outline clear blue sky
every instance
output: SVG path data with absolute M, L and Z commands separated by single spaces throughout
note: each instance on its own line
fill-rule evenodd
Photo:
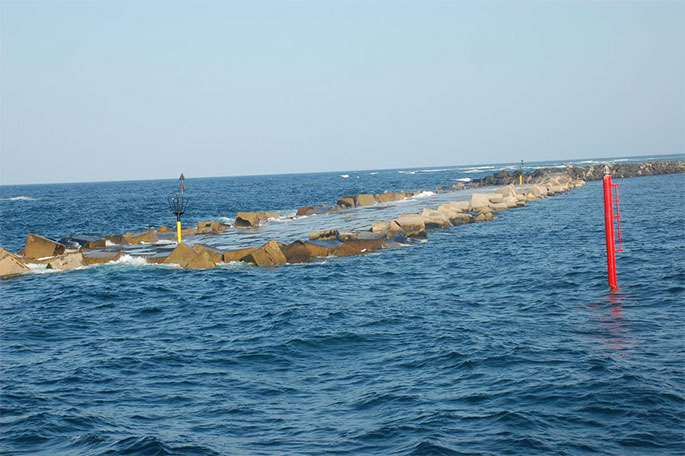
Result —
M 430 166 L 510 161 L 675 153 L 685 152 L 685 2 L 425 2 L 376 1 L 224 2 L 0 2 L 0 103 L 0 180 L 1 184 L 171 178 L 183 171 L 190 177 Z

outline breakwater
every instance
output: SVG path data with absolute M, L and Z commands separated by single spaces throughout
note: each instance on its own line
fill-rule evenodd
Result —
M 194 227 L 184 227 L 183 234 L 186 241 L 179 246 L 174 242 L 175 234 L 166 226 L 139 232 L 110 236 L 76 235 L 55 240 L 34 234 L 28 234 L 25 248 L 14 254 L 2 249 L 0 253 L 0 273 L 5 276 L 25 273 L 40 267 L 58 270 L 70 270 L 92 265 L 116 262 L 126 257 L 150 263 L 170 265 L 190 269 L 212 269 L 218 264 L 240 261 L 261 266 L 272 266 L 313 261 L 317 258 L 356 255 L 409 244 L 416 239 L 426 239 L 428 230 L 476 222 L 491 221 L 498 211 L 511 209 L 548 196 L 567 191 L 584 184 L 584 180 L 573 177 L 580 175 L 594 177 L 600 164 L 567 173 L 567 169 L 539 169 L 522 177 L 526 184 L 518 187 L 510 183 L 518 179 L 518 174 L 503 171 L 470 183 L 460 183 L 430 191 L 392 192 L 343 196 L 332 206 L 304 206 L 291 218 L 325 216 L 337 212 L 353 215 L 355 210 L 376 206 L 380 208 L 427 194 L 443 193 L 450 196 L 439 206 L 421 208 L 418 212 L 396 214 L 352 230 L 341 230 L 339 226 L 329 226 L 322 230 L 301 234 L 300 238 L 286 240 L 275 237 L 256 244 L 248 236 L 235 248 L 225 248 L 222 242 L 244 230 L 259 231 L 272 220 L 283 219 L 277 212 L 238 212 L 233 224 L 223 221 L 201 221 Z M 619 165 L 621 174 L 647 175 L 653 173 L 681 172 L 685 167 L 684 162 L 664 163 L 655 162 L 636 165 Z M 507 183 L 506 187 L 483 189 L 493 181 Z

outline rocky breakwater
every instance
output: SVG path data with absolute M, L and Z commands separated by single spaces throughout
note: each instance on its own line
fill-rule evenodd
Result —
M 527 184 L 540 183 L 548 179 L 562 174 L 568 176 L 573 180 L 579 180 L 588 181 L 603 179 L 605 166 L 609 166 L 610 172 L 613 178 L 625 178 L 669 174 L 685 173 L 685 162 L 681 161 L 668 162 L 662 161 L 655 162 L 610 164 L 599 164 L 588 166 L 576 166 L 570 165 L 564 168 L 544 168 L 538 169 L 531 173 L 523 173 L 523 182 Z M 520 173 L 516 171 L 503 170 L 481 179 L 474 180 L 474 184 L 479 186 L 504 185 L 518 180 Z
M 426 239 L 430 230 L 447 228 L 459 225 L 493 220 L 497 212 L 523 206 L 530 202 L 584 185 L 584 181 L 556 173 L 535 184 L 519 187 L 509 184 L 490 193 L 473 193 L 469 201 L 456 201 L 443 204 L 436 208 L 425 208 L 418 213 L 404 214 L 392 219 L 374 222 L 364 231 L 345 233 L 336 228 L 309 233 L 306 240 L 298 240 L 285 244 L 272 240 L 260 245 L 225 251 L 221 251 L 207 245 L 198 243 L 191 245 L 184 242 L 160 251 L 133 253 L 122 248 L 127 246 L 174 245 L 176 233 L 167 227 L 135 233 L 103 237 L 84 235 L 63 238 L 57 241 L 34 234 L 28 234 L 25 248 L 16 255 L 4 250 L 0 250 L 0 276 L 16 275 L 28 272 L 31 264 L 47 265 L 48 269 L 68 270 L 96 264 L 116 261 L 126 254 L 136 255 L 151 263 L 174 265 L 186 269 L 213 269 L 219 264 L 238 261 L 259 266 L 278 266 L 286 264 L 313 262 L 318 258 L 360 255 L 380 250 L 406 245 L 416 238 Z M 406 198 L 414 193 L 385 193 L 380 196 L 368 194 L 340 198 L 338 207 L 348 209 Z M 268 219 L 280 216 L 270 212 L 239 212 L 235 220 L 235 228 L 256 228 Z M 216 221 L 198 222 L 197 228 L 183 227 L 183 235 L 202 234 L 224 235 L 228 225 Z M 107 249 L 113 245 L 118 246 L 112 250 Z

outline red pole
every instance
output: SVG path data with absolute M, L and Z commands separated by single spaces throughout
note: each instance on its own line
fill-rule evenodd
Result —
M 608 283 L 612 290 L 618 289 L 617 283 L 615 254 L 613 204 L 612 201 L 612 182 L 611 175 L 606 173 L 603 180 L 604 196 L 605 228 L 608 272 Z

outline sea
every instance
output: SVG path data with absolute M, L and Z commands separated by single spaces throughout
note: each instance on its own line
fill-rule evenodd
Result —
M 623 252 L 617 253 L 618 291 L 611 293 L 607 284 L 602 185 L 600 181 L 499 214 L 493 221 L 430 231 L 427 239 L 364 255 L 267 268 L 232 262 L 212 270 L 182 270 L 127 255 L 118 262 L 59 273 L 35 266 L 30 273 L 0 280 L 0 454 L 14 455 L 685 455 L 685 174 L 619 179 Z M 310 230 L 327 228 L 366 229 L 375 220 L 435 207 L 449 199 L 468 198 L 468 192 L 435 193 L 436 188 L 482 177 L 502 169 L 518 170 L 519 162 L 463 166 L 282 175 L 204 178 L 185 176 L 189 205 L 182 222 L 190 226 L 202 220 L 233 220 L 237 211 L 269 210 L 284 215 L 255 230 L 231 230 L 219 236 L 186 240 L 228 249 L 305 238 Z M 117 234 L 176 224 L 166 202 L 178 189 L 177 178 L 165 180 L 39 185 L 0 186 L 0 245 L 15 252 L 23 247 L 28 232 L 56 238 L 78 234 Z M 342 195 L 421 190 L 409 200 L 309 217 L 293 217 L 299 206 L 335 203 Z M 524 163 L 524 172 L 543 167 L 685 159 L 680 155 Z

